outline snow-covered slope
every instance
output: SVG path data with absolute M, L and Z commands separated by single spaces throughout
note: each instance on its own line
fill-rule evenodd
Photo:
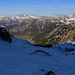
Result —
M 52 71 L 53 72 L 57 75 L 75 75 L 75 59 L 74 61 L 75 57 L 75 50 L 74 52 L 75 46 L 72 44 L 68 43 L 57 45 L 53 45 L 52 48 L 46 48 L 31 46 L 34 45 L 26 41 L 21 39 L 14 38 L 13 37 L 12 42 L 11 44 L 7 42 L 0 40 L 0 75 L 43 75 L 47 73 L 48 71 Z

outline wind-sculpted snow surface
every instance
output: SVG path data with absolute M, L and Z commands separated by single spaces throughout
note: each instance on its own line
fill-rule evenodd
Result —
M 0 40 L 0 75 L 44 75 L 48 73 L 46 72 L 52 72 L 56 75 L 75 75 L 75 50 L 74 52 L 75 46 L 73 44 L 67 43 L 59 45 L 60 44 L 56 45 L 53 45 L 52 48 L 48 48 L 32 46 L 32 44 L 27 41 L 20 39 L 14 38 L 13 37 L 12 42 L 11 44 L 7 42 Z M 67 49 L 73 49 L 73 51 L 67 52 L 69 51 L 64 51 Z M 45 54 L 45 53 L 50 54 L 50 56 Z

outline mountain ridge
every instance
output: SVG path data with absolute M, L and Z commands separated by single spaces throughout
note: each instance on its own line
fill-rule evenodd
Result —
M 26 39 L 36 44 L 44 45 L 48 44 L 46 45 L 50 44 L 54 44 L 68 42 L 75 42 L 75 29 L 74 31 L 75 27 L 75 23 L 67 25 L 63 24 L 59 25 L 61 24 L 58 25 L 55 23 L 49 21 L 49 23 L 47 20 L 45 24 L 45 20 L 43 25 L 43 21 L 41 22 L 40 20 L 38 23 L 38 20 L 33 20 L 35 19 L 31 20 L 30 21 L 29 23 L 29 19 L 27 24 L 26 21 L 21 23 L 20 25 L 16 26 L 11 29 L 10 28 L 10 33 L 14 35 L 16 36 L 14 37 L 19 37 L 25 39 Z
M 72 15 L 68 16 L 56 16 L 42 17 L 35 19 L 37 18 L 29 18 L 25 19 L 21 22 L 20 23 L 15 25 L 9 25 L 4 27 L 10 32 L 10 34 L 14 35 L 14 36 L 19 38 L 26 39 L 31 42 L 36 44 L 43 45 L 54 44 L 68 42 L 73 42 L 74 44 L 75 40 L 75 37 L 74 39 L 75 35 L 74 29 L 75 27 L 75 17 L 73 13 Z M 22 16 L 24 15 L 20 15 L 18 16 Z

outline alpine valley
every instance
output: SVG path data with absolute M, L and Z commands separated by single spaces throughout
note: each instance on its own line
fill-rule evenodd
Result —
M 10 17 L 2 16 L 0 18 L 0 24 L 1 26 L 6 28 L 10 33 L 12 35 L 15 37 L 25 39 L 33 43 L 41 45 L 57 44 L 58 43 L 70 42 L 74 43 L 75 41 L 75 12 L 74 14 L 67 16 L 47 16 L 49 17 L 44 16 L 28 15 L 22 15 L 24 14 L 19 15 L 19 14 L 15 16 L 8 16 Z

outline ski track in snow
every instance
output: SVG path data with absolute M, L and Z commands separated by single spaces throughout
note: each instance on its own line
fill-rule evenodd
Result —
M 71 48 L 75 48 L 74 45 L 70 44 L 65 44 L 67 43 L 60 45 L 59 44 L 57 45 L 55 45 L 51 48 L 33 47 L 35 46 L 30 45 L 29 42 L 26 41 L 21 39 L 13 38 L 13 42 L 10 44 L 7 42 L 0 40 L 0 75 L 43 75 L 49 71 L 53 71 L 56 75 L 75 75 L 75 55 L 72 55 L 72 53 L 68 54 L 68 55 L 67 57 L 66 52 L 64 52 L 65 47 Z M 39 53 L 32 53 L 37 50 L 41 50 L 49 53 L 52 56 L 47 56 L 46 54 L 38 52 Z M 59 45 L 61 48 L 58 48 Z M 44 69 L 44 71 L 40 70 L 43 69 Z M 72 52 L 75 53 L 75 51 Z M 30 54 L 31 53 L 33 54 Z

